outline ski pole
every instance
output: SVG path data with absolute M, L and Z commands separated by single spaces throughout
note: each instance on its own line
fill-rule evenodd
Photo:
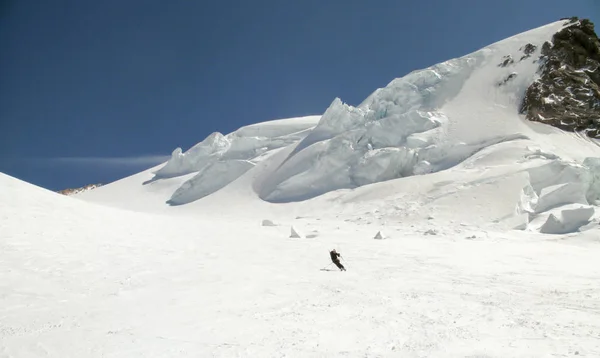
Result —
M 333 263 L 330 263 L 330 264 L 320 270 L 324 270 L 331 266 Z
M 343 262 L 348 263 L 348 260 L 341 256 L 341 258 L 345 261 Z

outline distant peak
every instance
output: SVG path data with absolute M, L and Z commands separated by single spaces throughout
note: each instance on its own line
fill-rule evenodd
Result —
M 98 183 L 96 184 L 89 184 L 79 188 L 69 188 L 58 191 L 57 192 L 61 194 L 69 196 L 69 195 L 73 195 L 81 193 L 87 191 L 95 189 L 103 185 L 103 184 Z

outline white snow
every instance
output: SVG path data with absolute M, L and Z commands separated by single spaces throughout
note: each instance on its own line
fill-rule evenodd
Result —
M 465 357 L 600 356 L 600 239 L 600 212 L 595 208 L 600 199 L 600 147 L 595 140 L 537 123 L 524 122 L 517 109 L 525 89 L 536 77 L 538 50 L 531 58 L 500 68 L 503 57 L 522 58 L 519 49 L 528 43 L 540 46 L 564 25 L 561 21 L 503 40 L 474 53 L 405 76 L 376 91 L 355 108 L 336 99 L 322 116 L 285 119 L 249 125 L 229 134 L 214 133 L 187 151 L 176 149 L 167 163 L 96 189 L 66 197 L 0 174 L 0 357 L 283 357 Z M 336 248 L 347 271 L 341 272 L 330 262 L 329 251 Z M 518 74 L 500 86 L 496 85 L 513 73 Z
M 417 229 L 397 222 L 386 226 L 398 239 L 370 240 L 371 227 L 337 220 L 300 219 L 304 226 L 318 228 L 322 235 L 313 240 L 286 239 L 287 227 L 264 228 L 241 216 L 234 224 L 216 217 L 186 217 L 140 213 L 99 206 L 49 192 L 0 175 L 0 253 L 0 351 L 4 357 L 65 357 L 330 356 L 486 356 L 493 357 L 568 356 L 597 356 L 600 327 L 600 267 L 596 264 L 599 250 L 598 229 L 587 231 L 580 241 L 547 239 L 541 234 L 489 231 L 466 226 L 440 226 L 436 235 L 425 235 Z M 328 251 L 335 246 L 341 252 L 347 272 L 319 270 L 329 265 Z

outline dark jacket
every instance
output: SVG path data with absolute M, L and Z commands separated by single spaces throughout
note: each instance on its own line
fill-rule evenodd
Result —
M 339 261 L 338 257 L 342 256 L 340 254 L 334 251 L 330 251 L 330 254 L 331 260 L 335 262 L 335 261 Z

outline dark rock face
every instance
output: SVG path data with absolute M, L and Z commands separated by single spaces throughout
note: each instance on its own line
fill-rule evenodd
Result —
M 506 78 L 501 81 L 502 82 L 497 83 L 497 87 L 498 85 L 499 87 L 505 84 L 517 76 L 517 73 L 512 72 L 514 73 L 509 74 Z
M 57 193 L 65 195 L 74 195 L 83 192 L 87 191 L 92 190 L 101 186 L 103 185 L 99 183 L 97 184 L 89 184 L 83 187 L 79 188 L 70 188 L 57 191 Z
M 502 67 L 506 67 L 514 63 L 514 61 L 510 55 L 507 55 L 503 57 L 502 62 L 497 66 Z
M 520 49 L 527 55 L 531 55 L 537 48 L 538 47 L 534 45 L 529 43 L 530 44 L 526 44 L 523 48 Z
M 593 23 L 585 19 L 570 18 L 566 27 L 554 35 L 551 43 L 547 42 L 542 46 L 540 60 L 540 79 L 534 82 L 527 90 L 520 110 L 529 120 L 542 122 L 569 131 L 584 131 L 590 137 L 600 138 L 600 41 L 594 30 Z M 523 51 L 527 55 L 535 51 L 526 45 Z
M 520 61 L 522 61 L 530 57 L 534 53 L 537 48 L 538 47 L 534 45 L 529 43 L 530 44 L 527 44 L 523 47 L 519 49 L 524 52 L 524 54 L 521 58 Z

